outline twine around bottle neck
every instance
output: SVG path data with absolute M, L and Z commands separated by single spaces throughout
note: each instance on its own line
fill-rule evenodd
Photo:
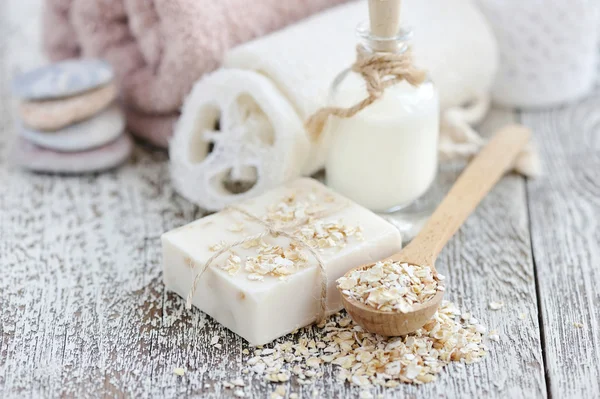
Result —
M 352 117 L 379 99 L 387 88 L 404 81 L 416 87 L 424 82 L 427 76 L 424 71 L 415 67 L 410 46 L 399 52 L 375 52 L 363 44 L 358 44 L 356 51 L 356 59 L 351 68 L 352 71 L 361 75 L 365 83 L 368 97 L 348 108 L 328 106 L 320 109 L 310 116 L 305 125 L 311 139 L 315 140 L 319 138 L 329 117 L 334 116 L 342 118 L 348 118 Z

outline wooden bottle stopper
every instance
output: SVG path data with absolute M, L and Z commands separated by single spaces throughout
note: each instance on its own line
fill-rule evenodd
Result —
M 369 13 L 371 34 L 379 38 L 393 38 L 397 36 L 400 28 L 400 16 L 401 0 L 369 0 Z M 393 39 L 388 41 L 376 41 L 373 45 L 377 51 L 394 51 L 396 48 L 396 43 Z

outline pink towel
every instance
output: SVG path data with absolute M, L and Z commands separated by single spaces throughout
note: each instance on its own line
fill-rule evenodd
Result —
M 174 113 L 166 115 L 156 115 L 141 113 L 136 111 L 131 108 L 126 108 L 125 112 L 128 130 L 137 136 L 151 143 L 156 146 L 164 148 L 168 147 L 169 141 L 174 130 L 174 127 L 179 117 L 179 113 Z
M 44 21 L 44 47 L 52 60 L 80 57 L 98 57 L 109 61 L 114 67 L 121 86 L 124 103 L 129 110 L 128 125 L 133 132 L 161 146 L 166 145 L 177 113 L 194 82 L 204 74 L 218 67 L 222 57 L 229 48 L 282 27 L 318 11 L 346 0 L 116 0 L 47 0 Z

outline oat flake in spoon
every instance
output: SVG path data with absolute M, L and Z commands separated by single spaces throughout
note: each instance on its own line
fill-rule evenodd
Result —
M 426 302 L 435 296 L 438 291 L 444 291 L 443 283 L 444 277 L 430 268 L 406 263 L 402 263 L 390 260 L 386 261 L 378 262 L 373 266 L 366 269 L 358 269 L 337 280 L 338 285 L 343 295 L 381 311 L 396 312 L 396 311 L 405 312 L 410 311 L 412 305 Z

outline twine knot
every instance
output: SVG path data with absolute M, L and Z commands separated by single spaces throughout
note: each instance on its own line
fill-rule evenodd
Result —
M 324 107 L 315 112 L 306 122 L 305 126 L 312 139 L 318 139 L 329 117 L 334 116 L 345 118 L 352 117 L 379 99 L 388 87 L 392 86 L 404 80 L 414 86 L 421 84 L 426 78 L 426 72 L 416 68 L 413 64 L 412 50 L 408 48 L 402 53 L 373 52 L 362 45 L 358 45 L 356 59 L 351 68 L 352 71 L 361 75 L 365 82 L 368 97 L 353 106 L 347 108 L 339 107 Z

